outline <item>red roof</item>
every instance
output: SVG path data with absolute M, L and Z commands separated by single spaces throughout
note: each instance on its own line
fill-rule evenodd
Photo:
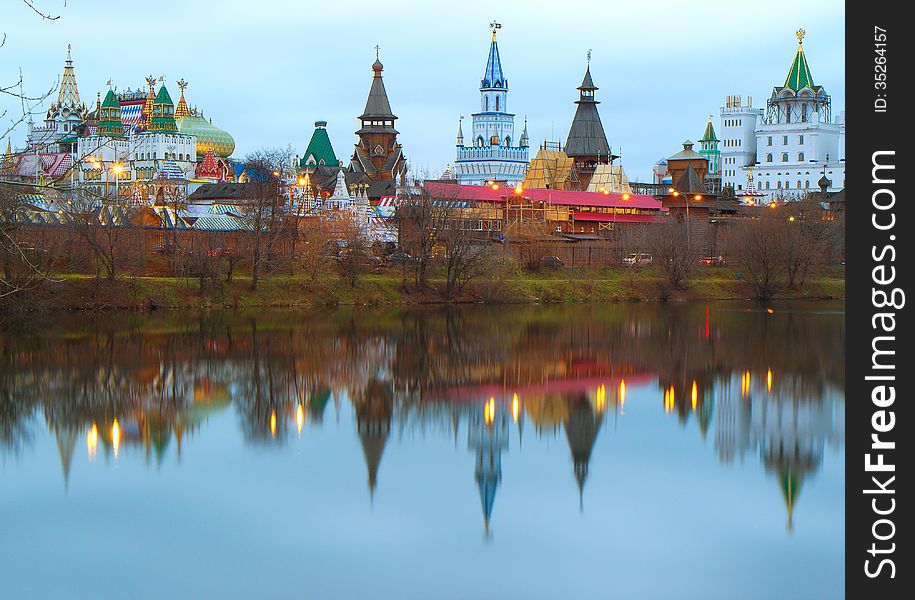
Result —
M 621 214 L 605 213 L 583 212 L 573 212 L 574 221 L 620 222 L 625 222 L 652 223 L 662 221 L 662 216 L 639 214 Z
M 561 206 L 583 206 L 629 208 L 662 211 L 662 203 L 648 195 L 630 194 L 628 200 L 624 200 L 622 194 L 616 193 L 606 194 L 595 192 L 545 189 L 524 189 L 521 195 L 527 200 L 550 203 Z M 489 186 L 463 185 L 438 181 L 428 181 L 423 184 L 425 189 L 434 196 L 442 199 L 496 202 L 504 202 L 507 195 L 514 195 L 514 188 L 501 187 L 495 190 Z

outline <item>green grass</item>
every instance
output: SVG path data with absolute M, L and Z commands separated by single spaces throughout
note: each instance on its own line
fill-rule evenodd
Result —
M 339 305 L 388 306 L 444 302 L 442 296 L 432 290 L 423 293 L 403 288 L 399 272 L 363 274 L 354 288 L 334 276 L 326 275 L 313 282 L 300 275 L 275 275 L 261 280 L 257 288 L 252 290 L 249 278 L 241 275 L 229 283 L 222 281 L 210 286 L 201 295 L 197 281 L 180 278 L 123 276 L 112 282 L 98 281 L 92 276 L 70 274 L 59 277 L 18 302 L 18 309 L 31 310 L 129 308 L 174 308 L 207 310 L 228 307 L 247 309 L 271 307 L 335 306 Z M 486 277 L 470 282 L 459 302 L 517 303 L 595 303 L 606 302 L 746 299 L 752 297 L 752 291 L 746 281 L 738 279 L 736 270 L 731 268 L 701 268 L 682 290 L 669 287 L 659 268 L 649 268 L 634 272 L 620 267 L 597 271 L 560 270 L 535 274 L 523 274 L 500 279 Z M 777 298 L 843 299 L 845 295 L 844 266 L 827 267 L 810 278 L 798 290 L 781 290 Z M 432 288 L 442 287 L 443 280 L 433 277 L 430 282 Z

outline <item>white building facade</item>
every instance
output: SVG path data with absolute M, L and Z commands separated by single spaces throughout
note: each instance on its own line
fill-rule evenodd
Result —
M 504 181 L 513 186 L 519 184 L 524 178 L 529 162 L 529 142 L 526 124 L 519 140 L 514 137 L 514 114 L 507 112 L 508 82 L 503 73 L 496 38 L 496 31 L 500 26 L 494 22 L 490 50 L 485 71 L 480 86 L 480 111 L 472 115 L 472 136 L 469 144 L 465 145 L 461 121 L 459 122 L 456 144 L 456 158 L 452 172 L 455 179 L 461 184 L 484 185 L 488 181 Z
M 818 183 L 824 174 L 830 182 L 826 192 L 837 192 L 845 187 L 844 110 L 836 121 L 832 115 L 831 99 L 823 86 L 815 85 L 803 49 L 804 30 L 799 30 L 797 51 L 784 84 L 773 89 L 765 110 L 752 107 L 752 98 L 744 105 L 739 96 L 729 96 L 721 110 L 722 132 L 722 184 L 733 188 L 737 196 L 746 187 L 748 176 L 753 175 L 756 190 L 767 200 L 791 200 L 821 189 Z

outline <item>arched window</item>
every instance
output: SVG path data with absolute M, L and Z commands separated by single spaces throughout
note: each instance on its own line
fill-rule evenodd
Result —
M 495 111 L 498 112 L 499 112 L 500 108 L 500 97 L 497 95 L 495 98 Z
M 771 163 L 773 160 L 773 155 L 770 153 L 766 155 L 766 162 L 767 162 Z
M 489 108 L 489 98 L 490 97 L 486 96 L 484 98 L 484 112 L 488 112 Z
M 782 189 L 782 184 L 780 180 L 778 183 L 777 181 L 777 187 L 778 189 Z
M 484 143 L 484 140 L 482 136 L 479 136 L 477 139 L 477 146 L 479 147 L 483 147 Z
M 801 153 L 798 153 L 798 161 L 800 162 L 804 162 L 805 158 L 805 156 L 803 152 L 799 152 Z
M 807 106 L 805 103 L 802 107 L 801 120 L 801 122 L 806 122 L 807 120 Z
M 799 179 L 797 182 L 797 189 L 802 189 L 801 185 L 801 181 Z
M 505 141 L 505 145 L 506 147 L 510 147 L 511 145 L 511 140 L 510 136 L 506 136 Z
M 782 162 L 788 162 L 788 155 L 787 153 L 783 153 L 782 156 Z
M 805 180 L 805 188 L 810 188 L 810 184 L 809 180 Z
M 791 110 L 790 106 L 786 106 L 786 123 L 791 123 Z
M 770 188 L 770 182 L 768 181 L 766 181 L 765 188 L 767 190 L 771 189 Z

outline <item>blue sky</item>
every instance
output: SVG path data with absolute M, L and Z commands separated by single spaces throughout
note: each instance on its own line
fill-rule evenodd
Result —
M 457 117 L 478 109 L 479 85 L 489 47 L 489 22 L 495 19 L 504 24 L 499 35 L 500 54 L 510 86 L 509 109 L 517 114 L 517 128 L 527 113 L 533 149 L 545 139 L 566 139 L 589 48 L 603 123 L 613 150 L 619 152 L 630 179 L 647 180 L 652 163 L 677 151 L 682 140 L 699 138 L 710 113 L 716 115 L 727 94 L 752 96 L 757 107 L 784 80 L 796 49 L 795 29 L 806 29 L 805 50 L 815 82 L 832 94 L 834 115 L 845 108 L 845 6 L 827 1 L 776 4 L 680 1 L 563 3 L 532 1 L 430 3 L 416 0 L 361 1 L 311 3 L 274 0 L 197 0 L 187 3 L 171 3 L 159 10 L 148 4 L 129 11 L 107 0 L 36 0 L 37 5 L 61 19 L 45 22 L 17 0 L 4 0 L 0 30 L 8 39 L 0 54 L 0 85 L 16 79 L 21 66 L 28 91 L 44 90 L 58 78 L 70 42 L 81 95 L 88 105 L 111 78 L 120 89 L 140 86 L 147 75 L 163 75 L 174 100 L 179 96 L 175 80 L 188 79 L 187 98 L 236 138 L 238 159 L 258 147 L 292 145 L 296 153 L 303 153 L 315 121 L 325 119 L 338 157 L 348 161 L 371 78 L 375 44 L 380 45 L 385 81 L 407 157 L 416 172 L 438 173 L 453 159 Z M 18 106 L 0 95 L 0 111 Z M 14 144 L 23 142 L 22 128 L 13 135 Z

